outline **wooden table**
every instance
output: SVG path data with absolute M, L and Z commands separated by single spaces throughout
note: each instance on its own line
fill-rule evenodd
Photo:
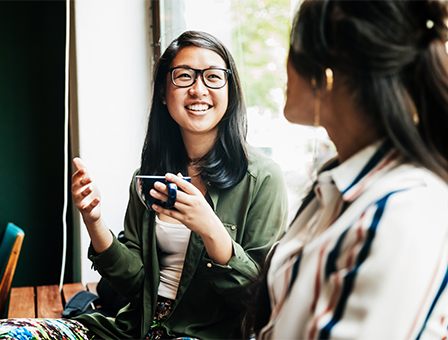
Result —
M 70 283 L 63 285 L 62 294 L 59 290 L 59 285 L 49 285 L 33 287 L 23 287 L 11 288 L 8 314 L 8 318 L 61 318 L 65 305 L 73 295 L 82 290 L 87 290 L 97 295 L 96 288 L 97 283 L 87 283 L 85 288 L 82 283 Z

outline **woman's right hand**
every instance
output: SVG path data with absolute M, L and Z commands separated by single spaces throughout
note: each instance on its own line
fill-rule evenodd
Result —
M 101 197 L 99 189 L 96 184 L 91 178 L 83 161 L 79 158 L 75 158 L 73 161 L 77 169 L 77 170 L 72 177 L 72 193 L 74 201 L 83 218 L 84 222 L 88 228 L 95 225 L 101 218 L 101 214 L 100 203 Z
M 95 182 L 93 182 L 83 161 L 79 158 L 75 158 L 73 161 L 77 169 L 77 170 L 72 177 L 72 192 L 74 201 L 82 216 L 92 242 L 93 247 L 97 253 L 100 253 L 107 249 L 112 243 L 113 239 L 112 235 L 101 217 L 100 201 L 101 197 L 99 189 Z

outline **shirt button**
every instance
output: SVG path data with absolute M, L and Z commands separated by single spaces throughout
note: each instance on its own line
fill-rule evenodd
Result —
M 207 185 L 210 186 L 211 186 L 211 182 L 209 181 L 207 181 Z
M 231 226 L 231 230 L 235 230 L 237 228 L 235 226 Z
M 212 267 L 212 263 L 207 263 L 207 267 L 210 268 Z

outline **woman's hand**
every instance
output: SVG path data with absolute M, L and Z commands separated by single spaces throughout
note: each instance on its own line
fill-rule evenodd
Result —
M 101 197 L 99 189 L 96 184 L 91 178 L 83 161 L 79 158 L 75 158 L 73 161 L 77 169 L 77 170 L 72 177 L 72 193 L 75 204 L 80 212 L 88 231 L 94 248 L 97 253 L 100 253 L 105 250 L 111 245 L 113 238 L 107 227 L 101 217 L 101 212 L 100 205 Z
M 228 263 L 233 253 L 233 246 L 230 236 L 221 222 L 210 206 L 201 192 L 192 184 L 184 180 L 181 175 L 176 176 L 173 174 L 166 174 L 166 179 L 170 182 L 175 183 L 180 190 L 177 191 L 177 198 L 173 209 L 167 209 L 155 204 L 151 207 L 157 212 L 166 215 L 177 220 L 193 231 L 200 235 L 206 247 L 208 255 L 217 263 L 224 265 Z M 166 185 L 160 182 L 156 182 L 153 189 L 150 192 L 151 196 L 155 198 L 167 202 L 168 189 Z
M 83 161 L 79 158 L 75 158 L 73 161 L 77 169 L 77 170 L 72 177 L 72 193 L 74 201 L 83 218 L 84 222 L 88 226 L 95 224 L 101 217 L 101 212 L 100 205 L 101 197 L 100 192 L 96 184 L 92 180 Z

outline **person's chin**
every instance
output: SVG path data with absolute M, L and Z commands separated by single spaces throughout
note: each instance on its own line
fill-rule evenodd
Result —
M 297 112 L 291 112 L 291 110 L 286 110 L 285 108 L 284 112 L 284 116 L 288 122 L 295 124 L 300 124 L 302 123 L 298 122 Z

